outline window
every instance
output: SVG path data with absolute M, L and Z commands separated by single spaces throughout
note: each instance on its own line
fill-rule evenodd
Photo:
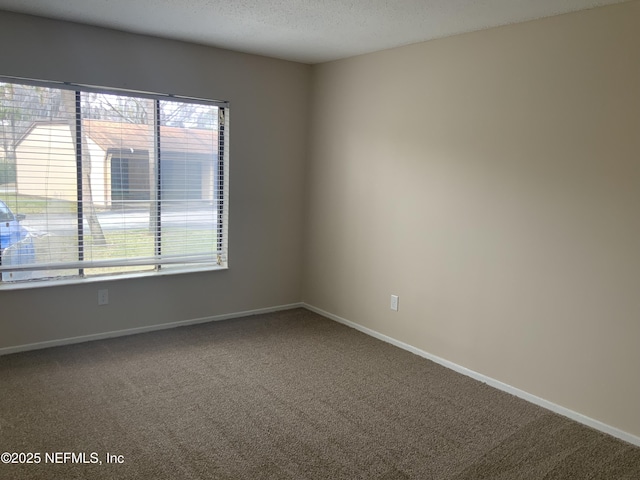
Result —
M 0 204 L 4 216 L 12 221 L 0 221 L 0 281 L 4 283 L 114 275 L 128 272 L 187 271 L 227 267 L 227 256 L 229 107 L 227 103 L 161 95 L 100 89 L 82 86 L 0 78 Z

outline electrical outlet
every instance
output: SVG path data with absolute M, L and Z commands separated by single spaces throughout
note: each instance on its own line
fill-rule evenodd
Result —
M 396 295 L 391 295 L 391 299 L 390 306 L 391 310 L 396 311 L 398 311 L 398 307 L 399 297 Z
M 98 304 L 99 306 L 103 305 L 107 305 L 109 303 L 108 290 L 109 289 L 100 289 L 102 290 L 98 290 Z

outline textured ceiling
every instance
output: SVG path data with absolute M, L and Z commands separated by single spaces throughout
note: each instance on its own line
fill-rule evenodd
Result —
M 306 63 L 318 63 L 441 37 L 621 2 L 619 0 L 252 0 L 0 0 L 0 9 L 113 28 L 120 30 L 182 40 Z

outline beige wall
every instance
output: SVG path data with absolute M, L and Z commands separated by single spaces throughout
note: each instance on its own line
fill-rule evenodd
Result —
M 303 209 L 301 203 L 305 162 L 310 74 L 310 66 L 189 44 L 0 12 L 0 74 L 227 100 L 231 104 L 230 223 L 229 242 L 230 268 L 226 271 L 0 292 L 0 348 L 189 319 L 300 302 Z M 97 307 L 97 288 L 109 288 L 110 305 Z
M 468 34 L 315 66 L 313 72 L 311 163 L 308 173 L 308 219 L 304 300 L 314 306 L 638 436 L 640 431 L 640 2 L 624 4 Z M 400 311 L 389 311 L 390 294 L 400 295 Z

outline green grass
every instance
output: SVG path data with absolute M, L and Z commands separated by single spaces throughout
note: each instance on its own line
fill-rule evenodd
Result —
M 4 196 L 0 193 L 0 199 L 4 201 L 15 214 L 39 214 L 48 212 L 63 213 L 76 213 L 76 203 L 72 201 L 30 196 L 12 193 Z
M 154 257 L 154 237 L 148 229 L 134 229 L 129 230 L 110 232 L 105 232 L 106 245 L 101 245 L 96 242 L 93 236 L 89 234 L 84 237 L 84 255 L 86 260 L 104 260 L 121 258 Z M 34 239 L 37 262 L 53 261 L 57 262 L 70 261 L 76 261 L 78 257 L 78 244 L 76 236 L 54 235 L 48 235 Z M 188 238 L 190 242 L 196 242 L 202 251 L 215 251 L 217 238 L 216 232 L 208 230 L 190 230 L 166 228 L 163 232 L 163 254 L 176 254 L 181 252 L 181 241 Z M 109 273 L 118 273 L 154 270 L 154 266 L 145 265 L 141 266 L 113 267 L 88 268 L 84 270 L 86 275 L 97 275 Z M 55 252 L 55 258 L 49 258 L 46 252 Z

